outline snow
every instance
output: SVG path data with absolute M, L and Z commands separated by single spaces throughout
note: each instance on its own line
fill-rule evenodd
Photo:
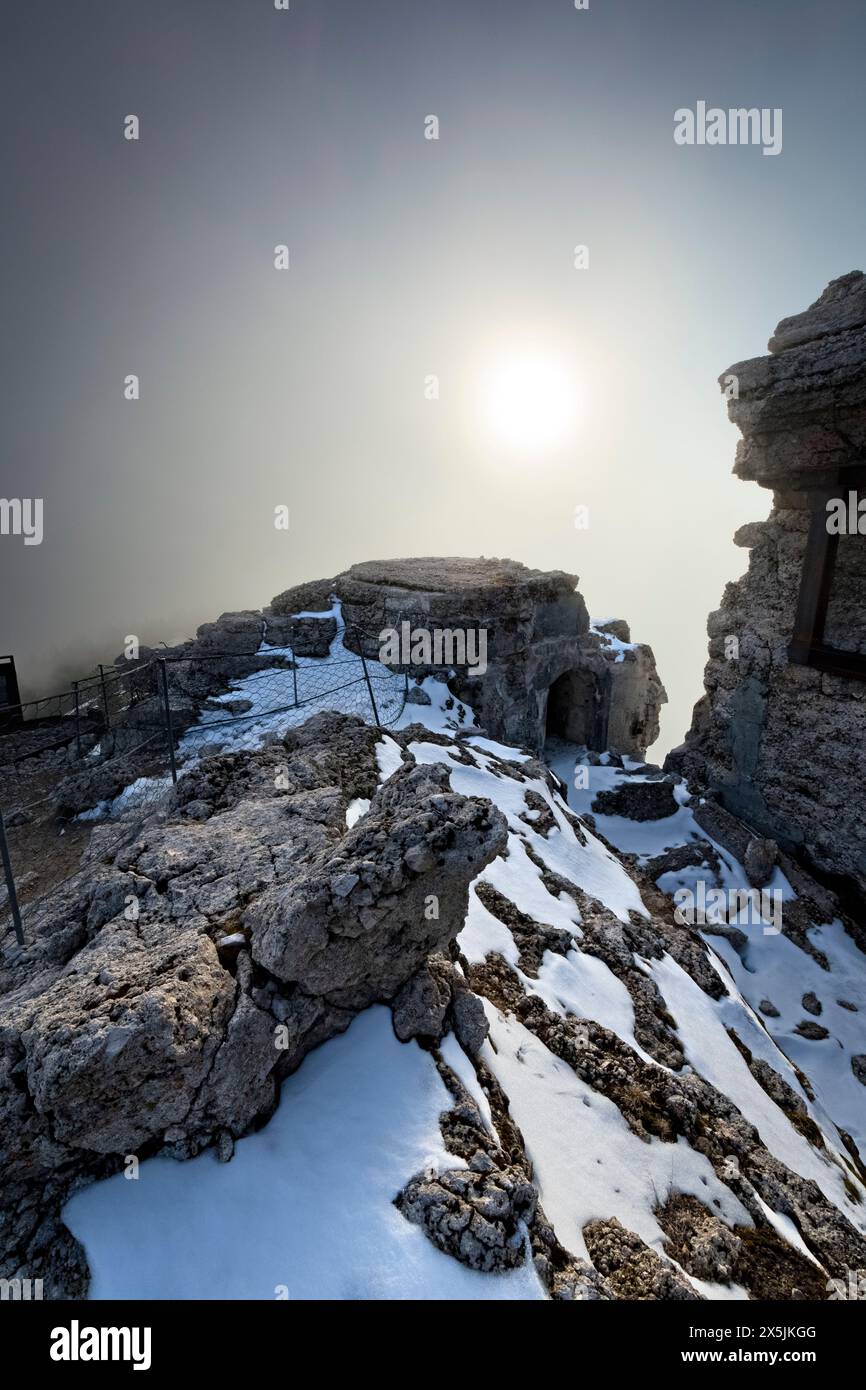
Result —
M 372 713 L 364 675 L 364 662 L 344 644 L 345 627 L 339 602 L 335 601 L 329 612 L 297 616 L 333 617 L 338 625 L 327 657 L 295 656 L 299 705 L 295 706 L 295 675 L 290 667 L 278 665 L 278 659 L 291 660 L 292 649 L 261 643 L 258 653 L 274 657 L 275 665 L 231 682 L 229 691 L 212 699 L 197 721 L 182 737 L 178 748 L 182 757 L 196 757 L 205 741 L 219 743 L 227 751 L 259 748 L 268 736 L 281 735 L 323 709 L 370 718 Z M 366 661 L 381 721 L 395 720 L 404 699 L 404 679 L 374 660 Z M 229 718 L 218 706 L 240 699 L 250 700 L 251 708 L 240 718 Z
M 675 1191 L 697 1196 L 729 1224 L 753 1225 L 750 1215 L 726 1185 L 717 1178 L 708 1160 L 681 1139 L 675 1144 L 641 1140 L 629 1128 L 617 1106 L 581 1081 L 565 1062 L 551 1054 L 533 1034 L 511 1016 L 507 1018 L 485 1000 L 491 1031 L 480 1055 L 509 1096 L 511 1114 L 523 1134 L 539 1187 L 542 1205 L 561 1242 L 576 1255 L 589 1258 L 582 1231 L 588 1221 L 616 1216 L 622 1224 L 642 1237 L 650 1247 L 662 1254 L 663 1233 L 653 1213 Z
M 644 967 L 654 978 L 669 1010 L 677 1022 L 678 1034 L 688 1060 L 696 1071 L 732 1101 L 748 1121 L 755 1125 L 766 1148 L 787 1166 L 805 1178 L 814 1180 L 831 1202 L 841 1209 L 858 1228 L 866 1230 L 866 1221 L 858 1208 L 848 1197 L 843 1184 L 843 1160 L 833 1164 L 801 1134 L 753 1076 L 727 1031 L 727 1027 L 746 1020 L 741 1009 L 736 1020 L 731 1018 L 729 1000 L 717 1003 L 696 984 L 668 954 L 659 960 L 647 962 Z M 779 1054 L 771 1063 L 779 1069 Z
M 468 912 L 462 929 L 458 937 L 458 943 L 468 962 L 474 964 L 483 962 L 487 955 L 493 953 L 500 954 L 510 964 L 516 967 L 519 957 L 519 950 L 509 929 L 487 909 L 478 897 L 473 887 L 470 891 Z
M 851 1057 L 863 1051 L 863 1016 L 866 1011 L 866 978 L 863 955 L 838 921 L 809 928 L 810 941 L 827 957 L 829 971 L 782 934 L 765 931 L 762 924 L 745 914 L 736 923 L 748 940 L 742 958 L 727 939 L 703 933 L 714 957 L 725 963 L 725 983 L 733 997 L 714 1006 L 727 1027 L 733 1027 L 753 1053 L 767 1061 L 805 1101 L 807 1109 L 840 1153 L 842 1149 L 836 1126 L 849 1132 L 863 1153 L 866 1149 L 866 1109 L 862 1088 L 851 1069 Z M 699 838 L 711 842 L 720 859 L 719 884 L 730 892 L 748 884 L 744 867 L 697 824 L 686 784 L 678 783 L 673 790 L 679 810 L 661 821 L 637 822 L 593 812 L 599 831 L 621 851 L 637 855 L 640 863 L 668 849 Z M 546 750 L 554 770 L 569 786 L 569 803 L 580 813 L 589 811 L 598 791 L 622 785 L 624 773 L 614 766 L 589 768 L 589 787 L 577 789 L 573 784 L 574 766 L 579 750 L 561 741 Z M 814 992 L 823 1007 L 817 1022 L 828 1029 L 829 1038 L 817 1041 L 803 1038 L 794 1031 L 798 1023 L 811 1017 L 802 1006 L 802 996 Z M 680 888 L 694 889 L 699 880 L 714 881 L 707 868 L 692 867 L 660 876 L 658 886 L 671 897 Z M 779 866 L 764 890 L 783 904 L 796 898 L 795 890 Z M 818 1100 L 808 1101 L 794 1067 L 808 1076 Z M 759 1015 L 757 1006 L 767 997 L 779 1011 L 778 1019 Z M 839 1005 L 840 998 L 854 1004 L 856 1012 Z M 720 1070 L 719 1089 L 726 1090 L 724 1069 Z M 647 780 L 639 774 L 628 780 Z
M 761 1016 L 756 1030 L 765 1041 L 770 1035 L 776 1058 L 766 1058 L 779 1069 L 779 1049 L 808 1076 L 822 1105 L 809 1104 L 810 1112 L 825 1129 L 832 1122 L 849 1132 L 862 1153 L 866 1152 L 866 1101 L 862 1084 L 855 1079 L 850 1058 L 864 1052 L 864 1016 L 866 1012 L 866 977 L 863 956 L 838 920 L 809 930 L 809 938 L 827 959 L 830 969 L 826 970 L 784 935 L 765 937 L 759 927 L 741 927 L 748 939 L 742 960 L 727 940 L 715 937 L 707 938 L 725 964 L 740 997 L 756 1012 L 763 999 L 769 999 L 779 1011 L 779 1018 Z M 815 993 L 823 1009 L 816 1021 L 829 1030 L 829 1038 L 814 1042 L 793 1032 L 799 1022 L 812 1017 L 801 1005 L 805 993 Z M 792 1069 L 786 1078 L 801 1095 L 802 1090 Z M 855 1005 L 856 1013 L 839 1005 L 840 998 Z
M 621 663 L 624 659 L 626 652 L 636 650 L 638 644 L 630 642 L 624 642 L 611 633 L 601 631 L 600 627 L 604 622 L 611 621 L 606 619 L 597 619 L 590 623 L 590 631 L 600 638 L 600 639 L 608 649 L 616 653 L 616 662 Z
M 338 616 L 339 611 L 338 602 L 332 597 L 332 602 L 330 610 L 305 610 L 293 613 L 289 617 L 295 619 L 309 619 L 326 620 L 330 617 Z
M 434 732 L 445 734 L 472 729 L 474 721 L 474 712 L 466 702 L 462 702 L 464 715 L 461 721 L 458 710 L 459 702 L 450 693 L 445 683 L 431 676 L 422 681 L 420 687 L 430 698 L 430 705 L 407 704 L 392 725 L 396 729 L 404 729 L 413 724 L 419 723 Z
M 350 829 L 365 815 L 369 812 L 371 803 L 370 799 L 356 798 L 349 803 L 345 815 L 346 826 Z
M 724 981 L 729 996 L 713 1002 L 669 957 L 648 966 L 677 1022 L 691 1064 L 739 1107 L 758 1129 L 768 1149 L 794 1170 L 813 1180 L 859 1229 L 866 1229 L 862 1203 L 851 1203 L 842 1180 L 857 1182 L 836 1126 L 850 1133 L 862 1152 L 866 1143 L 866 1111 L 862 1087 L 852 1071 L 851 1057 L 863 1050 L 863 1014 L 866 1009 L 866 981 L 862 954 L 838 921 L 809 928 L 811 943 L 827 957 L 828 971 L 792 941 L 744 914 L 736 924 L 747 940 L 740 954 L 727 939 L 704 932 L 713 962 Z M 696 823 L 687 786 L 681 782 L 673 788 L 678 810 L 662 820 L 642 822 L 592 812 L 599 832 L 621 852 L 634 854 L 640 864 L 668 849 L 699 839 L 711 842 L 719 858 L 718 886 L 730 891 L 742 889 L 748 882 L 744 867 Z M 753 1077 L 726 1031 L 731 1027 L 752 1053 L 772 1066 L 804 1101 L 807 1112 L 824 1131 L 828 1156 L 824 1156 L 799 1133 Z M 589 786 L 574 786 L 575 763 L 582 750 L 558 741 L 544 751 L 550 766 L 568 787 L 569 804 L 580 814 L 589 812 L 599 791 L 622 786 L 626 773 L 614 765 L 585 765 Z M 680 888 L 694 889 L 700 880 L 712 887 L 717 880 L 707 866 L 688 868 L 659 877 L 659 887 L 671 896 Z M 806 992 L 815 993 L 822 1006 L 818 1020 L 830 1033 L 825 1040 L 807 1040 L 794 1031 L 798 1023 L 811 1017 L 801 1003 Z M 779 866 L 765 889 L 784 905 L 797 895 Z M 761 1016 L 757 1007 L 766 997 L 779 1009 L 779 1018 Z M 810 1102 L 797 1075 L 797 1068 L 810 1080 L 817 1098 Z M 640 771 L 629 775 L 629 781 L 647 781 Z M 845 999 L 856 1011 L 844 1008 L 839 1001 Z M 781 1220 L 776 1228 L 790 1238 Z M 631 760 L 625 760 L 629 768 L 641 768 Z
M 118 1175 L 76 1194 L 65 1206 L 63 1220 L 84 1245 L 93 1275 L 92 1299 L 272 1299 L 282 1286 L 296 1299 L 538 1299 L 546 1296 L 530 1262 L 509 1274 L 494 1276 L 473 1272 L 434 1247 L 420 1228 L 408 1222 L 393 1205 L 394 1196 L 412 1175 L 430 1166 L 444 1170 L 457 1162 L 443 1150 L 437 1115 L 452 1103 L 430 1057 L 413 1043 L 404 1046 L 395 1039 L 388 1010 L 377 1006 L 358 1016 L 347 1032 L 305 1058 L 302 1068 L 283 1084 L 280 1106 L 265 1129 L 238 1142 L 231 1162 L 221 1165 L 210 1151 L 182 1164 L 161 1156 L 141 1163 L 137 1182 Z
M 538 922 L 579 934 L 580 913 L 573 902 L 566 903 L 550 894 L 543 884 L 540 871 L 527 855 L 523 838 L 513 833 L 509 839 L 507 858 L 498 857 L 479 875 L 479 880 L 488 882 L 513 903 L 518 909 Z
M 467 738 L 466 742 L 472 746 L 492 754 L 506 761 L 520 763 L 530 761 L 530 755 L 514 748 L 497 742 L 485 736 L 475 735 Z
M 439 1050 L 443 1060 L 458 1077 L 477 1104 L 491 1132 L 496 1134 L 489 1101 L 478 1080 L 474 1067 L 454 1034 L 450 1033 L 443 1039 Z
M 775 1211 L 766 1204 L 757 1192 L 755 1194 L 756 1199 L 768 1221 L 778 1233 L 800 1253 L 820 1269 L 823 1268 L 809 1249 L 793 1221 L 783 1213 Z
M 380 775 L 380 784 L 384 783 L 402 766 L 403 756 L 401 747 L 394 739 L 386 735 L 376 744 L 375 753 Z
M 602 903 L 622 921 L 627 921 L 630 910 L 648 916 L 637 888 L 623 866 L 588 829 L 584 830 L 584 844 L 579 840 L 570 819 L 564 814 L 542 779 L 532 778 L 522 781 L 493 774 L 490 757 L 481 750 L 468 746 L 475 766 L 466 766 L 453 758 L 449 749 L 440 745 L 418 741 L 409 746 L 418 763 L 444 762 L 452 768 L 450 778 L 452 789 L 464 795 L 490 798 L 506 816 L 510 830 L 530 843 L 547 868 L 580 885 L 585 892 Z M 549 806 L 557 826 L 546 836 L 537 833 L 519 817 L 528 811 L 524 793 L 533 790 Z
M 152 809 L 161 795 L 171 790 L 173 784 L 170 775 L 160 777 L 139 777 L 125 787 L 116 797 L 101 801 L 96 806 L 78 814 L 75 819 L 81 821 L 99 821 L 116 818 L 133 810 Z
M 593 803 L 602 791 L 615 790 L 624 785 L 647 782 L 658 779 L 638 773 L 627 773 L 615 765 L 579 764 L 588 776 L 588 787 L 576 787 L 574 781 L 578 748 L 561 740 L 550 741 L 545 750 L 545 761 L 568 787 L 568 805 L 580 815 L 592 814 L 599 832 L 620 852 L 635 855 L 641 864 L 673 848 L 698 840 L 709 842 L 717 853 L 720 863 L 719 886 L 731 890 L 742 889 L 748 882 L 744 867 L 697 823 L 690 804 L 692 799 L 685 783 L 676 783 L 672 793 L 679 808 L 668 817 L 640 822 L 622 816 L 603 814 L 592 810 Z M 680 887 L 693 888 L 699 879 L 708 877 L 707 870 L 695 866 L 661 876 L 657 884 L 670 897 Z M 764 891 L 771 894 L 778 893 L 781 901 L 791 901 L 796 895 L 784 873 L 777 867 Z M 643 766 L 625 758 L 625 763 L 631 766 Z
M 579 1018 L 591 1019 L 614 1032 L 646 1061 L 658 1065 L 639 1046 L 634 1036 L 634 1007 L 628 990 L 606 964 L 595 957 L 572 950 L 565 958 L 548 950 L 545 955 L 536 981 L 527 980 L 526 984 L 555 1012 L 564 1017 L 568 1012 Z

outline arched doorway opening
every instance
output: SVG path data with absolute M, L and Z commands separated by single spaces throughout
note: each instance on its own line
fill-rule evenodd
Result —
M 577 669 L 565 672 L 552 683 L 548 691 L 546 721 L 546 740 L 560 740 L 602 751 L 604 732 L 601 727 L 601 702 L 597 679 L 591 671 Z

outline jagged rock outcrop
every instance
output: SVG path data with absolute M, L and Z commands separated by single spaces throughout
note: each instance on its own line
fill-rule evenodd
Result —
M 803 582 L 810 528 L 816 544 L 826 543 L 826 497 L 866 496 L 862 475 L 866 429 L 866 278 L 859 271 L 837 279 L 805 313 L 782 321 L 770 343 L 771 355 L 733 365 L 720 380 L 726 390 L 734 377 L 739 395 L 729 400 L 729 415 L 742 431 L 734 472 L 774 491 L 769 520 L 741 527 L 734 540 L 750 552 L 748 573 L 726 587 L 721 608 L 710 616 L 705 690 L 684 745 L 670 756 L 667 766 L 683 772 L 696 786 L 712 789 L 730 811 L 819 870 L 850 879 L 866 893 L 866 676 L 846 667 L 846 655 L 866 652 L 866 531 L 836 536 L 834 569 L 822 600 L 822 573 L 810 566 Z M 812 649 L 799 631 L 801 595 L 826 617 Z
M 84 1255 L 59 1217 L 74 1188 L 115 1172 L 132 1156 L 191 1158 L 208 1146 L 224 1161 L 252 1153 L 255 1142 L 234 1143 L 269 1119 L 284 1079 L 371 1003 L 389 1002 L 378 1059 L 386 1087 L 394 1050 L 429 1081 L 422 1142 L 417 1134 L 384 1195 L 417 1229 L 397 1238 L 434 1246 L 489 1279 L 535 1278 L 553 1299 L 692 1299 L 708 1294 L 699 1281 L 732 1285 L 759 1298 L 823 1297 L 830 1279 L 866 1265 L 859 1096 L 866 1069 L 850 1016 L 864 1006 L 853 954 L 866 940 L 830 890 L 812 881 L 778 842 L 656 769 L 587 750 L 588 782 L 580 782 L 557 753 L 556 770 L 443 722 L 433 681 L 433 719 L 386 734 L 346 715 L 321 714 L 289 732 L 271 720 L 256 751 L 189 759 L 158 812 L 96 821 L 82 872 L 30 913 L 26 948 L 0 955 L 1 1275 L 44 1277 L 49 1298 L 86 1292 Z M 571 655 L 614 671 L 628 664 L 629 629 L 617 621 L 570 633 L 580 602 L 569 576 L 523 578 L 509 562 L 481 562 L 478 601 L 508 629 L 517 590 L 533 593 L 521 681 L 538 678 L 541 649 Z M 756 886 L 781 870 L 796 896 L 785 901 L 783 950 L 802 952 L 802 973 L 763 954 L 761 928 L 683 920 L 655 880 L 704 868 L 711 881 L 730 882 L 733 855 Z M 321 611 L 344 580 L 339 576 L 272 604 L 273 622 Z M 413 589 L 453 621 L 476 562 L 458 561 L 453 589 Z M 96 765 L 59 790 L 68 808 L 114 791 Z M 826 1084 L 828 1049 L 845 1062 L 843 1084 Z M 436 585 L 441 562 L 422 561 L 413 578 Z M 482 701 L 478 680 L 464 671 L 449 679 Z M 227 615 L 248 636 L 265 615 Z M 367 1065 L 372 1117 L 375 1134 L 378 1072 Z M 222 620 L 195 640 L 219 646 Z M 566 723 L 581 707 L 559 690 Z M 353 582 L 378 590 L 384 569 Z M 248 661 L 241 640 L 221 661 Z M 518 701 L 554 698 L 524 685 Z M 192 675 L 191 709 L 208 684 Z
M 398 1038 L 404 1042 L 414 1038 L 426 1044 L 438 1043 L 451 1028 L 461 1045 L 471 1057 L 477 1054 L 489 1030 L 481 1001 L 469 989 L 463 976 L 445 956 L 434 954 L 397 994 L 392 1003 L 394 1029 Z
M 597 1270 L 606 1278 L 616 1297 L 628 1300 L 670 1301 L 695 1300 L 700 1297 L 683 1277 L 670 1265 L 666 1263 L 634 1233 L 626 1230 L 615 1217 L 605 1221 L 593 1221 L 586 1226 L 583 1233 L 590 1255 Z
M 737 1284 L 747 1289 L 753 1298 L 765 1300 L 825 1300 L 828 1295 L 828 1282 L 813 1263 L 797 1251 L 771 1227 L 742 1227 L 732 1230 L 695 1197 L 680 1193 L 668 1199 L 656 1214 L 668 1238 L 665 1245 L 666 1253 L 691 1275 L 714 1283 Z
M 747 1010 L 731 992 L 701 933 L 675 919 L 671 904 L 633 859 L 631 875 L 560 797 L 558 780 L 539 761 L 502 758 L 464 739 L 415 725 L 387 737 L 352 718 L 327 713 L 252 753 L 210 757 L 187 769 L 167 807 L 117 840 L 118 826 L 96 826 L 85 875 L 40 910 L 37 936 L 4 979 L 0 1019 L 4 1274 L 44 1278 L 51 1298 L 86 1291 L 84 1255 L 59 1220 L 60 1207 L 76 1186 L 117 1171 L 129 1155 L 192 1157 L 207 1145 L 228 1160 L 236 1140 L 271 1116 L 282 1080 L 372 1001 L 389 1000 L 397 1038 L 423 1048 L 453 1099 L 438 1117 L 444 1149 L 458 1161 L 407 1171 L 389 1200 L 443 1252 L 494 1278 L 532 1263 L 551 1298 L 693 1298 L 702 1293 L 688 1277 L 741 1285 L 759 1297 L 821 1296 L 821 1282 L 866 1263 L 866 1241 L 852 1223 L 864 1174 L 856 1146 L 813 1105 L 809 1081 L 777 1052 L 778 1070 L 761 1054 Z M 721 1036 L 759 1089 L 761 1126 L 739 1080 L 741 1106 L 701 1074 L 687 1024 L 696 1003 L 726 1020 Z M 657 1163 L 659 1219 L 670 1249 L 650 1249 L 620 1202 L 623 1135 L 641 1151 L 628 1175 Z M 673 1184 L 685 1155 L 704 1164 L 700 1184 L 713 1208 L 687 1202 Z M 570 1124 L 565 1161 L 544 1177 L 544 1133 L 562 1122 Z M 820 1263 L 812 1276 L 773 1226 L 772 1213 L 781 1213 Z M 807 925 L 818 916 L 804 899 L 791 907 L 791 941 L 813 952 Z M 807 1021 L 831 1020 L 827 1000 L 799 991 Z M 657 772 L 619 769 L 615 779 L 671 790 Z M 581 1184 L 595 1164 L 607 1173 L 588 1213 Z M 577 1227 L 562 1213 L 573 1160 Z M 360 799 L 370 807 L 349 830 L 345 812 Z M 767 1144 L 782 1125 L 789 1164 Z M 666 992 L 675 977 L 687 992 L 673 1005 Z M 461 777 L 491 797 L 460 795 Z M 743 850 L 754 838 L 740 825 Z
M 452 1169 L 434 1176 L 415 1178 L 399 1195 L 397 1205 L 407 1219 L 422 1226 L 436 1246 L 472 1268 L 487 1272 L 500 1272 L 521 1265 L 525 1259 L 525 1240 L 522 1223 L 532 1218 L 537 1200 L 536 1188 L 519 1175 L 495 1170 L 489 1160 L 480 1159 L 480 1171 Z
M 300 878 L 266 891 L 247 911 L 243 919 L 251 934 L 251 958 L 274 978 L 338 1007 L 357 1011 L 380 999 L 391 999 L 415 968 L 432 952 L 443 949 L 455 934 L 455 924 L 465 913 L 468 885 L 476 872 L 504 846 L 503 818 L 489 806 L 452 793 L 446 767 L 436 766 L 403 767 L 375 794 L 368 814 Z
M 0 1006 L 0 1146 L 4 1183 L 0 1236 L 2 1274 L 46 1275 L 55 1294 L 79 1287 L 84 1277 L 70 1250 L 68 1266 L 45 1268 L 45 1231 L 56 1227 L 58 1204 L 75 1185 L 120 1165 L 126 1156 L 165 1150 L 180 1157 L 242 1134 L 272 1111 L 279 1081 L 315 1046 L 342 1029 L 370 1002 L 390 1000 L 435 951 L 445 949 L 463 925 L 470 882 L 505 845 L 505 820 L 491 805 L 450 791 L 445 768 L 407 764 L 378 789 L 377 733 L 352 717 L 324 714 L 261 751 L 211 758 L 182 779 L 170 808 L 142 823 L 119 851 L 116 830 L 96 833 L 89 852 L 91 873 L 41 906 L 29 924 L 36 938 L 17 959 Z M 346 829 L 346 807 L 362 791 L 371 807 L 357 827 Z

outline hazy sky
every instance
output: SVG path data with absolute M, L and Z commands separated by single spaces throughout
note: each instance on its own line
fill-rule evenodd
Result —
M 259 0 L 5 0 L 2 51 L 2 496 L 44 498 L 43 544 L 0 536 L 1 650 L 14 652 L 30 692 L 119 652 L 125 634 L 172 641 L 229 608 L 258 607 L 291 583 L 334 573 L 357 560 L 418 554 L 500 555 L 575 572 L 594 616 L 627 616 L 635 638 L 652 643 L 671 698 L 656 753 L 681 740 L 702 685 L 706 617 L 745 562 L 730 540 L 739 523 L 768 514 L 769 496 L 730 477 L 736 441 L 715 378 L 733 361 L 762 352 L 778 318 L 805 308 L 833 277 L 863 266 L 866 6 L 859 0 L 593 0 L 585 13 L 566 0 L 293 0 L 287 14 Z M 575 379 L 582 404 L 576 420 L 554 443 L 509 447 L 483 407 L 488 376 L 532 350 Z M 677 147 L 673 139 L 675 109 L 708 105 L 783 108 L 783 153 L 767 158 L 758 147 Z M 141 400 L 124 400 L 126 373 L 140 375 Z M 274 506 L 290 507 L 289 533 L 273 528 Z M 124 117 L 140 116 L 140 140 L 124 140 Z M 291 269 L 274 269 L 276 244 L 290 246 Z M 574 269 L 575 245 L 589 246 L 589 270 Z M 425 140 L 426 116 L 439 117 L 439 141 Z M 440 399 L 425 399 L 425 377 L 437 375 Z M 589 530 L 573 526 L 578 505 L 589 507 Z

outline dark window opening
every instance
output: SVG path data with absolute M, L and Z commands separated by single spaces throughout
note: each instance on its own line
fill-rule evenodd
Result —
M 838 675 L 866 679 L 866 536 L 858 530 L 858 502 L 866 497 L 866 466 L 841 470 L 836 483 L 813 495 L 813 509 L 803 566 L 794 631 L 787 655 L 793 663 L 807 665 Z M 848 529 L 838 534 L 831 529 L 828 502 L 842 502 Z

